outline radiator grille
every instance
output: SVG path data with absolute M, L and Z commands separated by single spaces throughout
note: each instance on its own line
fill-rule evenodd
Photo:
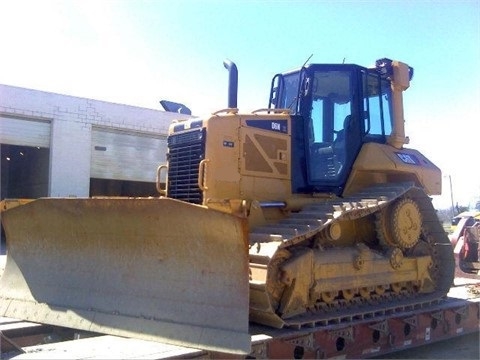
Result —
M 168 138 L 168 145 L 169 149 L 168 158 L 168 196 L 180 200 L 192 203 L 202 204 L 202 194 L 198 186 L 198 170 L 200 161 L 205 158 L 205 129 L 194 129 L 194 130 L 178 133 L 171 134 Z

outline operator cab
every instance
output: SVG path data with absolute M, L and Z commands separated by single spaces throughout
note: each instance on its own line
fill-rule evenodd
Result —
M 292 189 L 294 193 L 329 192 L 341 195 L 353 164 L 363 144 L 369 142 L 386 143 L 388 135 L 392 133 L 392 92 L 390 80 L 385 69 L 387 59 L 377 60 L 377 67 L 372 69 L 350 64 L 311 64 L 294 71 L 275 75 L 272 81 L 269 108 L 288 108 L 292 116 Z

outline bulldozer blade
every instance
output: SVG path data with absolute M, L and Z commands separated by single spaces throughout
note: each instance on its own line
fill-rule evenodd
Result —
M 43 198 L 3 212 L 2 219 L 7 240 L 7 259 L 4 273 L 0 282 L 0 315 L 34 322 L 50 324 L 88 331 L 149 340 L 225 353 L 246 354 L 250 352 L 251 337 L 248 332 L 249 298 L 247 234 L 245 219 L 192 204 L 166 198 L 95 198 L 91 199 Z

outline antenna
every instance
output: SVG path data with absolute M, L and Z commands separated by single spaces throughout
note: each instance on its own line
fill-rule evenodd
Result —
M 305 66 L 308 62 L 313 56 L 313 54 L 311 54 L 307 59 L 302 66 L 302 68 L 305 67 Z
M 311 54 L 307 59 L 302 66 L 300 71 L 299 73 L 299 77 L 301 76 L 303 69 L 308 62 L 313 56 L 313 54 Z M 298 101 L 298 97 L 296 95 L 292 100 L 288 107 L 290 110 L 294 103 Z M 299 85 L 298 91 L 300 91 L 300 80 L 298 87 Z

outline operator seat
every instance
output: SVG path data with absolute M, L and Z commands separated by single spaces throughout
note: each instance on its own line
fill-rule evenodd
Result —
M 349 133 L 352 122 L 352 115 L 347 115 L 344 120 L 343 124 L 343 128 L 336 133 L 336 137 L 334 141 L 332 146 L 334 155 L 335 173 L 336 177 L 340 173 L 345 163 L 346 159 L 346 135 Z
M 336 143 L 339 142 L 344 142 L 345 140 L 345 134 L 346 130 L 348 132 L 350 128 L 352 121 L 352 117 L 351 115 L 347 115 L 344 120 L 343 124 L 343 128 L 338 131 L 336 135 L 337 135 L 334 142 Z

